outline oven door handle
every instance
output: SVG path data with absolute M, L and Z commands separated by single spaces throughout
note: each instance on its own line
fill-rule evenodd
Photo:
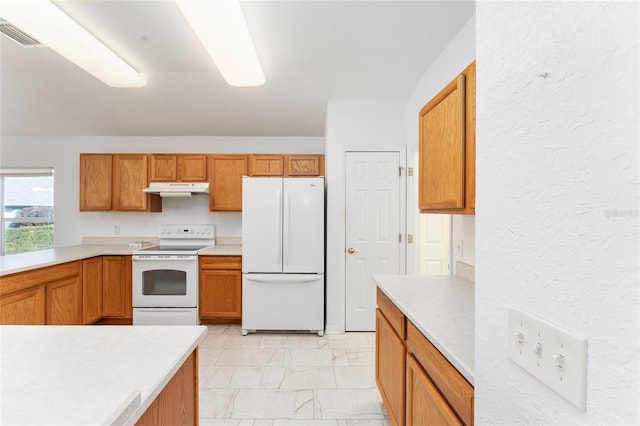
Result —
M 189 262 L 197 260 L 197 256 L 179 257 L 170 257 L 148 256 L 136 256 L 132 256 L 132 260 L 145 261 L 180 261 L 185 262 L 185 261 Z

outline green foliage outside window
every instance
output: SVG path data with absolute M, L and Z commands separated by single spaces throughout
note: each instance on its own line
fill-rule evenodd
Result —
M 5 255 L 15 254 L 51 248 L 53 247 L 54 224 L 50 224 L 32 225 L 31 226 L 9 227 L 5 230 Z

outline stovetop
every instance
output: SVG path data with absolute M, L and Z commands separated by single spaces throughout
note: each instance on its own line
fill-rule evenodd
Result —
M 134 254 L 147 255 L 196 255 L 199 250 L 215 244 L 215 225 L 161 225 L 159 232 L 159 245 L 142 248 L 134 251 Z
M 141 252 L 145 253 L 154 252 L 197 252 L 197 251 L 210 246 L 211 245 L 191 245 L 187 246 L 175 245 L 158 245 L 142 248 L 136 251 L 136 253 Z

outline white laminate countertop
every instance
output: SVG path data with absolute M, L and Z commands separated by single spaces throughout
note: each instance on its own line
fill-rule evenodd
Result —
M 204 339 L 207 333 L 206 326 L 1 326 L 0 331 L 0 379 L 0 422 L 4 425 L 70 425 L 135 424 L 191 353 Z
M 109 255 L 131 255 L 136 249 L 127 244 L 83 244 L 78 245 L 44 250 L 7 256 L 0 256 L 0 276 L 26 271 L 39 268 L 88 258 L 96 256 Z M 242 255 L 242 245 L 212 245 L 197 252 L 201 255 Z
M 384 293 L 429 340 L 456 368 L 470 383 L 474 385 L 474 324 L 475 288 L 473 283 L 456 276 L 424 276 L 402 275 L 374 275 L 373 279 Z

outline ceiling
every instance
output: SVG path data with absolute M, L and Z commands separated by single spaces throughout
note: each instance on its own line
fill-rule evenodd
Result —
M 25 48 L 0 35 L 0 126 L 2 135 L 23 136 L 78 135 L 145 136 L 205 135 L 226 136 L 323 136 L 327 101 L 406 101 L 427 68 L 475 12 L 475 1 L 372 1 L 280 0 L 240 1 L 266 77 L 266 84 L 260 87 L 242 88 L 228 86 L 171 0 L 108 0 L 76 1 L 64 0 L 55 3 L 148 78 L 148 84 L 143 88 L 117 89 L 109 87 L 47 48 Z

